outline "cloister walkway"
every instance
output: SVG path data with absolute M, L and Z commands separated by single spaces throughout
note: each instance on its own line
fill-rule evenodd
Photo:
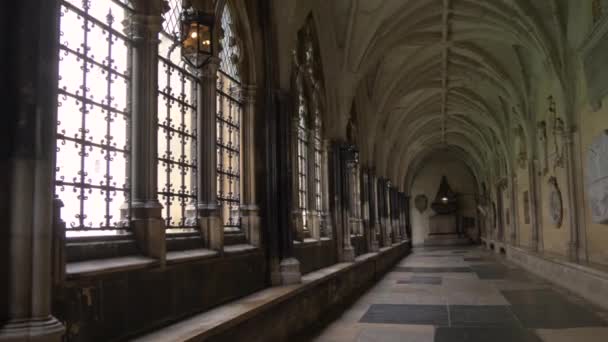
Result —
M 480 248 L 417 248 L 397 265 L 339 317 L 311 339 L 320 342 L 338 341 L 465 342 L 506 342 L 527 341 L 564 342 L 568 341 L 601 342 L 608 341 L 608 312 L 603 311 L 586 301 L 550 284 L 497 256 Z

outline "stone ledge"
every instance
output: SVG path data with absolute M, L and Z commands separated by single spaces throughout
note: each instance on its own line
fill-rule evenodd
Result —
M 127 271 L 137 269 L 143 269 L 156 266 L 159 264 L 158 260 L 142 256 L 126 256 L 128 257 L 123 257 L 103 259 L 66 263 L 66 278 L 71 279 L 122 271 Z
M 301 284 L 268 288 L 243 298 L 184 320 L 152 333 L 138 338 L 133 341 L 199 341 L 209 339 L 224 341 L 232 341 L 247 337 L 251 341 L 282 340 L 301 329 L 303 325 L 313 324 L 321 314 L 346 297 L 356 294 L 366 284 L 364 280 L 348 281 L 351 276 L 367 275 L 371 286 L 374 279 L 386 271 L 406 254 L 408 247 L 405 242 L 388 248 L 378 253 L 369 253 L 359 256 L 354 263 L 340 263 L 303 275 Z M 311 306 L 310 298 L 321 300 L 323 307 Z M 323 301 L 320 291 L 331 296 L 332 301 Z M 285 324 L 280 324 L 280 319 L 289 321 Z M 302 313 L 306 309 L 314 311 Z M 251 329 L 255 330 L 255 335 Z
M 549 281 L 569 290 L 578 295 L 592 302 L 605 309 L 608 309 L 608 272 L 596 269 L 583 265 L 548 257 L 544 255 L 536 254 L 521 248 L 507 246 L 507 258 L 527 270 Z
M 201 248 L 200 249 L 196 249 L 176 251 L 171 251 L 166 253 L 166 259 L 168 264 L 191 261 L 215 257 L 219 255 L 217 251 Z

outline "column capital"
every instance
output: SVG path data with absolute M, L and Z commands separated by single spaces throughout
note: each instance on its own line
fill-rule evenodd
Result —
M 134 14 L 130 16 L 130 21 L 126 29 L 128 35 L 131 36 L 135 44 L 147 41 L 156 43 L 160 42 L 158 35 L 162 28 L 162 17 L 160 14 L 156 15 L 140 14 Z
M 205 65 L 198 69 L 196 73 L 201 81 L 207 81 L 211 80 L 211 81 L 215 82 L 217 77 L 217 73 L 219 69 L 220 61 L 219 57 L 211 56 L 208 60 Z
M 255 103 L 256 96 L 257 92 L 257 86 L 253 85 L 242 85 L 242 100 L 245 105 Z

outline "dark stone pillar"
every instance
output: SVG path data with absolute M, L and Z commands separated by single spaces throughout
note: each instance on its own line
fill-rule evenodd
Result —
M 140 247 L 145 255 L 159 259 L 164 262 L 166 252 L 165 235 L 165 225 L 161 215 L 162 205 L 158 202 L 157 185 L 158 181 L 157 170 L 156 152 L 158 139 L 156 126 L 158 106 L 157 86 L 158 82 L 158 35 L 161 29 L 162 19 L 162 10 L 160 1 L 154 3 L 143 0 L 138 0 L 133 2 L 136 12 L 131 19 L 131 32 L 133 41 L 132 58 L 132 83 L 131 87 L 132 97 L 132 115 L 131 136 L 132 140 L 131 171 L 132 200 L 131 207 L 131 226 Z
M 57 0 L 40 1 L 36 0 L 25 0 L 17 2 L 5 2 L 0 9 L 5 13 L 8 27 L 2 41 L 7 60 L 2 66 L 7 68 L 2 80 L 5 99 L 3 128 L 0 151 L 0 218 L 5 226 L 0 231 L 0 332 L 0 341 L 61 341 L 65 327 L 51 315 L 53 212 L 53 199 L 55 156 L 59 27 L 58 22 L 59 4 Z

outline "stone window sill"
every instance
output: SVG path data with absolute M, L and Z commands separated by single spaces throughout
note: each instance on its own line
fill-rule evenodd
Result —
M 116 272 L 136 270 L 137 269 L 144 269 L 154 267 L 159 264 L 158 260 L 142 256 L 125 256 L 127 257 L 122 257 L 73 262 L 66 264 L 66 277 L 69 279 L 74 279 L 89 276 L 93 276 Z
M 231 255 L 242 254 L 250 252 L 257 251 L 259 248 L 255 246 L 247 244 L 236 244 L 234 245 L 224 246 L 224 253 L 228 255 Z
M 295 246 L 299 246 L 312 245 L 322 243 L 329 241 L 331 241 L 331 238 L 328 238 L 324 237 L 319 239 L 310 238 L 306 238 L 302 241 L 300 241 L 294 240 L 294 244 Z
M 211 258 L 216 257 L 220 254 L 217 251 L 201 248 L 197 249 L 183 250 L 177 251 L 173 251 L 167 252 L 166 259 L 168 264 L 178 263 Z

